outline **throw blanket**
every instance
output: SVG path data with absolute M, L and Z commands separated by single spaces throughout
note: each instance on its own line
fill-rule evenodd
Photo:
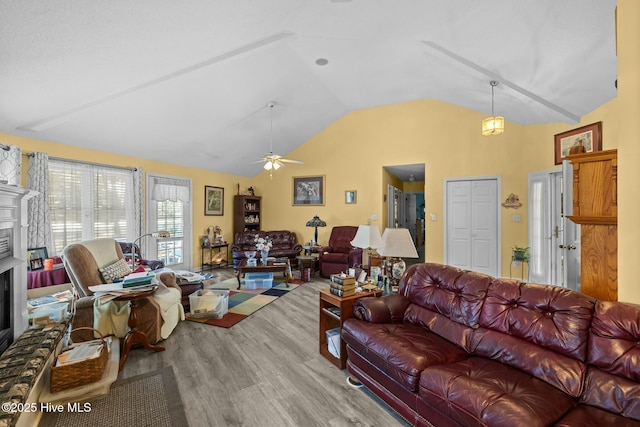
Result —
M 125 337 L 128 330 L 128 321 L 130 310 L 129 305 L 127 301 L 110 301 L 102 304 L 98 299 L 94 299 L 94 328 L 101 332 L 104 336 L 111 335 L 121 338 Z M 184 310 L 180 302 L 181 298 L 181 292 L 174 288 L 167 288 L 164 284 L 160 283 L 158 289 L 153 297 L 160 307 L 160 313 L 164 323 L 161 327 L 161 336 L 164 340 L 168 337 L 180 320 L 185 320 Z

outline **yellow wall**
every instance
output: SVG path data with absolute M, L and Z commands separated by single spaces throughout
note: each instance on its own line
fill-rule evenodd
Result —
M 618 0 L 617 16 L 618 86 L 618 113 L 616 117 L 619 124 L 617 137 L 618 145 L 618 202 L 619 209 L 618 228 L 619 300 L 640 303 L 640 288 L 637 284 L 637 266 L 638 262 L 637 247 L 640 241 L 640 229 L 638 225 L 640 218 L 640 198 L 638 198 L 638 186 L 640 182 L 640 169 L 638 165 L 640 158 L 640 88 L 639 76 L 640 72 L 640 3 L 636 0 Z
M 233 241 L 232 231 L 233 213 L 233 197 L 239 184 L 242 191 L 250 185 L 250 179 L 242 177 L 205 170 L 180 166 L 174 164 L 147 160 L 140 158 L 129 157 L 96 150 L 91 150 L 0 133 L 0 142 L 7 144 L 14 144 L 22 149 L 24 154 L 32 152 L 46 152 L 49 156 L 125 167 L 141 167 L 144 173 L 149 172 L 173 176 L 188 178 L 192 179 L 193 203 L 193 233 L 192 266 L 199 266 L 201 258 L 200 245 L 200 237 L 206 233 L 206 228 L 211 225 L 219 225 L 223 231 L 223 237 L 229 242 Z M 221 187 L 225 188 L 224 197 L 224 216 L 204 216 L 204 189 L 205 185 Z M 26 175 L 27 158 L 23 156 L 23 185 L 26 185 L 27 173 Z
M 199 237 L 210 224 L 221 224 L 227 240 L 232 240 L 232 198 L 238 182 L 242 191 L 251 184 L 263 199 L 263 229 L 288 229 L 296 232 L 301 242 L 310 241 L 314 229 L 305 227 L 306 221 L 317 215 L 327 222 L 327 227 L 318 229 L 320 243 L 327 242 L 332 225 L 363 224 L 375 213 L 381 233 L 385 229 L 387 210 L 383 199 L 387 183 L 392 181 L 382 166 L 425 163 L 425 209 L 427 214 L 437 214 L 437 221 L 426 221 L 426 261 L 443 262 L 443 183 L 446 178 L 501 176 L 501 202 L 514 192 L 524 205 L 516 211 L 502 208 L 501 239 L 503 275 L 508 275 L 510 247 L 527 243 L 527 182 L 529 173 L 554 169 L 553 134 L 598 121 L 603 121 L 603 149 L 619 148 L 619 299 L 640 303 L 640 287 L 635 286 L 635 247 L 640 238 L 636 222 L 640 216 L 640 201 L 636 195 L 640 174 L 637 162 L 640 157 L 640 145 L 637 140 L 640 130 L 640 83 L 637 78 L 640 68 L 640 3 L 635 0 L 618 0 L 618 33 L 619 89 L 617 98 L 584 116 L 579 124 L 557 123 L 524 127 L 507 121 L 504 135 L 484 138 L 479 134 L 482 114 L 452 105 L 432 100 L 424 100 L 355 111 L 339 119 L 286 156 L 304 161 L 305 165 L 290 165 L 275 172 L 271 180 L 265 171 L 252 179 L 183 167 L 4 135 L 1 142 L 17 145 L 28 151 L 47 151 L 50 155 L 117 165 L 142 166 L 145 171 L 193 178 L 194 193 L 194 234 Z M 325 175 L 326 196 L 324 206 L 292 206 L 292 177 Z M 205 184 L 225 187 L 225 217 L 204 217 L 201 193 Z M 345 204 L 344 190 L 357 190 L 357 204 Z M 512 213 L 521 214 L 522 222 L 512 222 Z M 199 251 L 194 247 L 195 266 L 199 263 Z

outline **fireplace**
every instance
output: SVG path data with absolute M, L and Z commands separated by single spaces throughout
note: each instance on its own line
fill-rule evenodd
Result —
M 26 294 L 27 282 L 26 256 L 27 204 L 28 200 L 35 196 L 36 192 L 5 184 L 0 184 L 0 354 L 27 328 L 27 313 Z

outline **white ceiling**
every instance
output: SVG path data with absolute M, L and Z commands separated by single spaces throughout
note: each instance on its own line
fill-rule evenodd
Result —
M 192 0 L 186 3 L 169 0 L 106 1 L 42 0 L 18 1 L 0 0 L 0 130 L 5 133 L 251 177 L 262 171 L 261 164 L 250 164 L 269 150 L 269 101 L 277 102 L 273 112 L 273 144 L 275 153 L 285 155 L 346 113 L 354 110 L 421 99 L 437 99 L 487 114 L 491 113 L 491 78 L 502 82 L 496 89 L 496 113 L 519 124 L 558 122 L 576 123 L 581 116 L 615 97 L 616 62 L 614 18 L 615 0 L 267 0 Z M 316 65 L 317 58 L 327 58 L 328 65 Z

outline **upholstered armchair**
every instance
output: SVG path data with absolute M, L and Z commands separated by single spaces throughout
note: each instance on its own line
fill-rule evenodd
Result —
M 353 247 L 350 242 L 354 239 L 358 228 L 357 226 L 337 226 L 332 229 L 329 240 L 328 245 L 324 246 L 319 249 L 319 259 L 320 273 L 322 277 L 328 277 L 332 274 L 337 274 L 341 272 L 346 272 L 348 268 L 352 268 L 359 267 L 362 263 L 362 249 Z
M 94 320 L 94 302 L 93 293 L 88 287 L 108 282 L 109 274 L 113 274 L 112 270 L 116 265 L 128 270 L 119 242 L 113 239 L 102 238 L 69 245 L 63 250 L 62 259 L 71 281 L 79 297 L 76 303 L 76 312 L 73 323 L 74 328 L 82 326 L 94 327 L 96 323 L 101 324 L 98 310 Z M 168 337 L 179 321 L 184 318 L 184 313 L 181 303 L 181 292 L 173 272 L 163 272 L 157 277 L 161 284 L 155 295 L 139 301 L 138 310 L 138 329 L 145 332 L 150 343 L 155 343 Z M 79 334 L 80 338 L 74 335 L 74 339 L 93 339 L 91 332 L 87 334 Z M 128 307 L 124 307 L 126 313 L 120 312 L 122 318 L 128 316 Z M 116 336 L 127 334 L 126 330 L 118 332 L 114 332 Z M 113 303 L 124 305 L 125 303 Z

